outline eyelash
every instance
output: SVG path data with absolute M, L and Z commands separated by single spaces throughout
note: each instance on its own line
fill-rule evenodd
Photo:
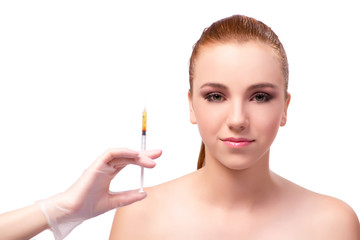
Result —
M 271 100 L 272 98 L 273 97 L 269 94 L 262 92 L 257 92 L 259 93 L 255 93 L 251 98 L 251 101 L 256 101 L 258 103 L 265 103 Z M 262 100 L 256 100 L 256 97 L 259 97 L 260 96 L 264 99 Z
M 226 99 L 224 98 L 226 97 L 222 96 L 224 95 L 218 92 L 212 92 L 204 95 L 206 96 L 204 97 L 206 101 L 207 100 L 209 102 L 220 102 Z M 215 97 L 219 98 L 221 99 L 215 99 Z
M 255 93 L 250 99 L 252 101 L 254 101 L 258 103 L 265 103 L 269 101 L 273 98 L 270 94 L 262 92 L 257 92 L 259 93 Z M 225 100 L 225 96 L 222 94 L 218 92 L 210 92 L 212 93 L 205 94 L 204 98 L 209 102 L 221 102 Z M 263 100 L 255 99 L 259 97 L 263 98 Z

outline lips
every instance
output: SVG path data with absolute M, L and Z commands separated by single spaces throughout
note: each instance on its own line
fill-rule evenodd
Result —
M 255 140 L 248 139 L 244 138 L 236 138 L 230 137 L 232 138 L 228 138 L 220 139 L 228 146 L 234 148 L 244 147 L 249 145 L 255 141 Z

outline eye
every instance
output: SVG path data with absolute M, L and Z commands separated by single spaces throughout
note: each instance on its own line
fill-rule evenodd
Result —
M 270 94 L 259 92 L 261 93 L 257 93 L 250 99 L 253 101 L 255 101 L 259 103 L 262 103 L 270 101 L 272 99 L 271 95 L 268 95 Z
M 221 102 L 226 99 L 224 97 L 221 93 L 213 92 L 214 93 L 209 93 L 205 95 L 205 99 L 210 102 Z

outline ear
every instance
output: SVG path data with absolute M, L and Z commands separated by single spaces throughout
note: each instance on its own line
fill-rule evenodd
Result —
M 197 123 L 195 114 L 193 108 L 192 97 L 190 91 L 188 93 L 188 98 L 190 113 L 190 121 L 192 124 L 196 124 Z
M 291 96 L 288 92 L 287 96 L 288 95 L 286 100 L 286 104 L 285 105 L 283 114 L 281 119 L 280 126 L 285 126 L 287 121 L 287 112 L 291 97 Z

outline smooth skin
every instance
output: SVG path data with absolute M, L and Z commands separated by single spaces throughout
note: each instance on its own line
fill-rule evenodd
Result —
M 251 41 L 246 43 L 219 43 L 202 47 L 195 64 L 193 90 L 189 95 L 190 117 L 191 122 L 198 125 L 199 131 L 206 148 L 205 166 L 197 171 L 169 182 L 146 189 L 148 196 L 145 200 L 117 210 L 110 236 L 110 240 L 131 239 L 185 239 L 189 240 L 210 239 L 291 240 L 360 240 L 359 221 L 354 211 L 345 203 L 337 199 L 312 192 L 289 181 L 269 170 L 269 157 L 270 147 L 280 127 L 286 124 L 290 95 L 286 95 L 283 77 L 277 55 L 271 47 L 259 42 Z M 244 143 L 238 144 L 240 138 Z
M 152 168 L 156 165 L 153 160 L 162 155 L 160 150 L 147 151 L 139 152 L 123 148 L 114 148 L 107 151 L 98 158 L 67 191 L 44 200 L 49 219 L 56 219 L 56 224 L 69 221 L 85 220 L 96 216 L 117 207 L 124 206 L 143 199 L 147 196 L 146 193 L 141 193 L 137 190 L 115 193 L 109 191 L 110 182 L 126 165 L 133 164 L 148 168 Z M 37 203 L 33 205 L 6 213 L 0 215 L 0 240 L 16 240 L 29 239 L 45 230 L 55 226 L 51 226 Z

